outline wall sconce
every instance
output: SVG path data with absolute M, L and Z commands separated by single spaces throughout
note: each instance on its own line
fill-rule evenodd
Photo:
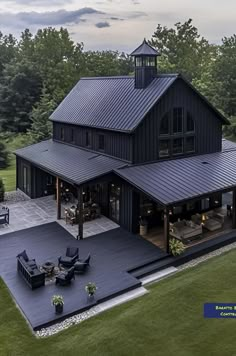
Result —
M 169 215 L 172 215 L 173 214 L 171 209 L 170 211 L 169 209 Z
M 214 201 L 215 204 L 219 204 L 219 201 L 217 200 Z

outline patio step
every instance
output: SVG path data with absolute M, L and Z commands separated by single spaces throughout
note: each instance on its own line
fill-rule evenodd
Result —
M 173 262 L 172 256 L 168 256 L 160 260 L 158 260 L 144 266 L 136 269 L 130 272 L 129 273 L 134 277 L 140 279 L 146 276 L 162 270 L 172 266 L 172 262 Z
M 157 282 L 157 281 L 162 279 L 176 272 L 177 270 L 178 269 L 173 266 L 170 267 L 149 275 L 145 277 L 140 278 L 142 285 L 145 285 L 150 283 Z
M 140 288 L 136 288 L 128 292 L 122 294 L 116 297 L 110 299 L 97 305 L 96 306 L 96 312 L 99 313 L 112 308 L 116 306 L 127 302 L 134 299 L 142 296 L 149 292 L 143 287 L 138 287 Z

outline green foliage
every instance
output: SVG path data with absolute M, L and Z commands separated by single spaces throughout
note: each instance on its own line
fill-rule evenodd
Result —
M 42 85 L 40 77 L 32 63 L 25 61 L 7 64 L 3 72 L 3 77 L 0 86 L 0 129 L 4 131 L 8 131 L 24 132 L 30 125 L 30 113 L 34 104 L 39 100 Z
M 49 122 L 49 117 L 55 108 L 56 106 L 56 102 L 49 97 L 51 96 L 45 92 L 47 91 L 44 90 L 40 100 L 33 109 L 31 115 L 30 120 L 31 118 L 31 126 L 28 132 L 30 139 L 31 142 L 36 143 L 43 140 L 48 139 L 52 136 L 52 124 L 50 120 Z
M 179 240 L 174 238 L 173 238 L 171 239 L 170 239 L 169 243 L 169 247 L 171 252 L 173 256 L 177 256 L 182 254 L 184 252 L 185 248 L 184 244 Z
M 208 42 L 205 38 L 200 36 L 196 27 L 192 23 L 192 18 L 182 24 L 179 22 L 175 24 L 175 28 L 168 28 L 159 24 L 150 41 L 150 44 L 158 50 L 162 54 L 158 62 L 158 66 L 161 72 L 170 72 L 181 73 L 190 81 L 194 78 L 200 78 L 205 69 L 215 52 L 215 47 Z
M 97 289 L 96 284 L 91 282 L 89 282 L 85 287 L 85 291 L 87 292 L 89 296 L 93 296 L 95 293 Z
M 5 189 L 3 181 L 1 177 L 0 178 L 0 202 L 3 202 L 4 201 Z
M 64 304 L 64 301 L 63 296 L 59 295 L 54 295 L 51 300 L 51 302 L 53 306 L 62 305 Z
M 6 168 L 8 166 L 9 162 L 9 152 L 8 152 L 4 143 L 0 141 L 0 169 L 2 168 Z

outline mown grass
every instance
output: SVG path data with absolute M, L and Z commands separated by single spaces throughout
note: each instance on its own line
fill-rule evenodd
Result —
M 0 169 L 0 176 L 3 180 L 5 186 L 5 190 L 8 191 L 12 191 L 16 189 L 16 159 L 14 153 L 15 150 L 19 148 L 23 147 L 27 145 L 29 140 L 27 136 L 23 134 L 14 135 L 12 134 L 7 134 L 5 135 L 1 135 L 1 139 L 5 144 L 7 149 L 10 153 L 9 158 L 9 165 L 8 167 L 4 169 Z
M 4 283 L 0 280 L 0 355 L 22 355 L 26 356 L 49 355 L 82 355 L 113 355 L 117 356 L 140 355 L 196 356 L 201 355 L 231 356 L 236 354 L 235 319 L 203 319 L 203 303 L 208 302 L 236 302 L 236 251 L 232 251 L 189 270 L 186 270 L 149 287 L 150 293 L 138 299 L 115 308 L 56 335 L 45 339 L 37 339 L 30 331 L 24 319 L 16 308 Z

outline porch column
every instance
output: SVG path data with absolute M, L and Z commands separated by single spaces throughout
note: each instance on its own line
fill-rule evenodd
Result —
M 165 250 L 168 254 L 169 252 L 169 211 L 166 207 L 164 210 L 164 244 Z
M 77 191 L 78 193 L 78 205 L 79 213 L 78 220 L 79 218 L 78 225 L 78 234 L 77 239 L 83 239 L 83 188 L 81 187 L 79 187 Z
M 232 228 L 235 229 L 236 227 L 236 189 L 233 190 L 232 203 Z
M 61 181 L 57 176 L 56 178 L 56 193 L 57 209 L 57 218 L 58 220 L 61 219 Z

